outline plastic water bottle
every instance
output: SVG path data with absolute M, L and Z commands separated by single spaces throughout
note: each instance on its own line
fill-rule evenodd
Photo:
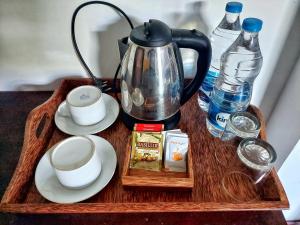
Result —
M 259 44 L 258 33 L 262 27 L 262 21 L 255 18 L 248 18 L 243 21 L 242 28 L 243 30 L 236 40 L 224 53 L 221 58 L 221 63 L 220 74 L 215 83 L 212 93 L 206 122 L 208 130 L 213 136 L 220 137 L 225 127 L 227 119 L 228 119 L 231 113 L 239 111 L 245 111 L 250 103 L 254 81 L 261 69 L 263 61 Z
M 212 58 L 211 65 L 207 74 L 199 90 L 198 101 L 199 105 L 203 111 L 207 112 L 210 99 L 211 92 L 212 92 L 215 81 L 219 75 L 220 63 L 221 56 L 236 39 L 241 31 L 240 19 L 239 15 L 242 10 L 242 4 L 238 2 L 227 2 L 225 9 L 226 12 L 224 17 L 220 23 L 215 29 L 212 33 L 210 38 L 212 49 Z

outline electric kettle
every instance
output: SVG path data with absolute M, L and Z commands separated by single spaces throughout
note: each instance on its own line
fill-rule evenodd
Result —
M 206 74 L 210 64 L 211 56 L 211 49 L 210 42 L 206 36 L 197 30 L 171 29 L 164 23 L 158 20 L 152 19 L 140 26 L 134 28 L 131 32 L 129 38 L 122 39 L 119 43 L 120 53 L 122 59 L 121 66 L 121 78 L 120 83 L 121 91 L 122 117 L 123 121 L 127 127 L 132 128 L 135 123 L 163 123 L 166 129 L 173 129 L 180 120 L 180 106 L 187 102 L 199 88 Z M 188 48 L 193 49 L 198 53 L 197 66 L 197 71 L 193 80 L 185 87 L 182 60 L 179 48 Z

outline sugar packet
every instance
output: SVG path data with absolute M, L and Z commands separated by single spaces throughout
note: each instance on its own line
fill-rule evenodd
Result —
M 164 166 L 167 171 L 184 172 L 186 172 L 187 166 L 187 157 L 189 141 L 187 133 L 183 133 L 179 130 L 171 130 L 173 131 L 169 131 L 165 132 L 164 149 Z

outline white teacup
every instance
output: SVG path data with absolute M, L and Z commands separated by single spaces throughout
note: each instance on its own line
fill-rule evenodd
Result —
M 85 85 L 76 88 L 69 92 L 66 99 L 66 104 L 70 115 L 75 123 L 85 126 L 95 124 L 101 121 L 105 117 L 106 113 L 106 109 L 104 100 L 102 95 L 103 95 L 100 89 L 94 86 L 90 85 Z M 63 116 L 68 116 L 67 114 Z
M 86 137 L 80 136 L 74 136 L 64 140 L 58 144 L 53 150 L 50 155 L 50 160 L 58 179 L 62 185 L 69 188 L 78 189 L 87 186 L 93 182 L 99 175 L 101 171 L 101 161 L 96 151 L 95 146 L 92 140 Z

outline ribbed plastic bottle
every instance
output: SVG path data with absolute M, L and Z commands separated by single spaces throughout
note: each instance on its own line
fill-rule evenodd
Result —
M 212 48 L 212 58 L 210 67 L 208 72 L 199 90 L 198 99 L 198 103 L 202 110 L 207 112 L 210 99 L 211 92 L 213 88 L 215 81 L 219 75 L 220 66 L 220 62 L 221 56 L 236 39 L 241 31 L 240 17 L 239 17 L 242 10 L 243 5 L 238 2 L 227 2 L 225 9 L 225 15 L 219 25 L 215 28 L 210 37 L 211 44 Z
M 223 54 L 221 58 L 221 63 L 220 74 L 215 83 L 212 93 L 206 122 L 209 132 L 216 137 L 220 137 L 225 127 L 227 119 L 229 118 L 230 114 L 239 111 L 245 111 L 250 103 L 254 81 L 261 69 L 263 61 L 259 43 L 258 34 L 262 27 L 262 20 L 255 18 L 248 18 L 243 21 L 241 33 L 236 40 Z

